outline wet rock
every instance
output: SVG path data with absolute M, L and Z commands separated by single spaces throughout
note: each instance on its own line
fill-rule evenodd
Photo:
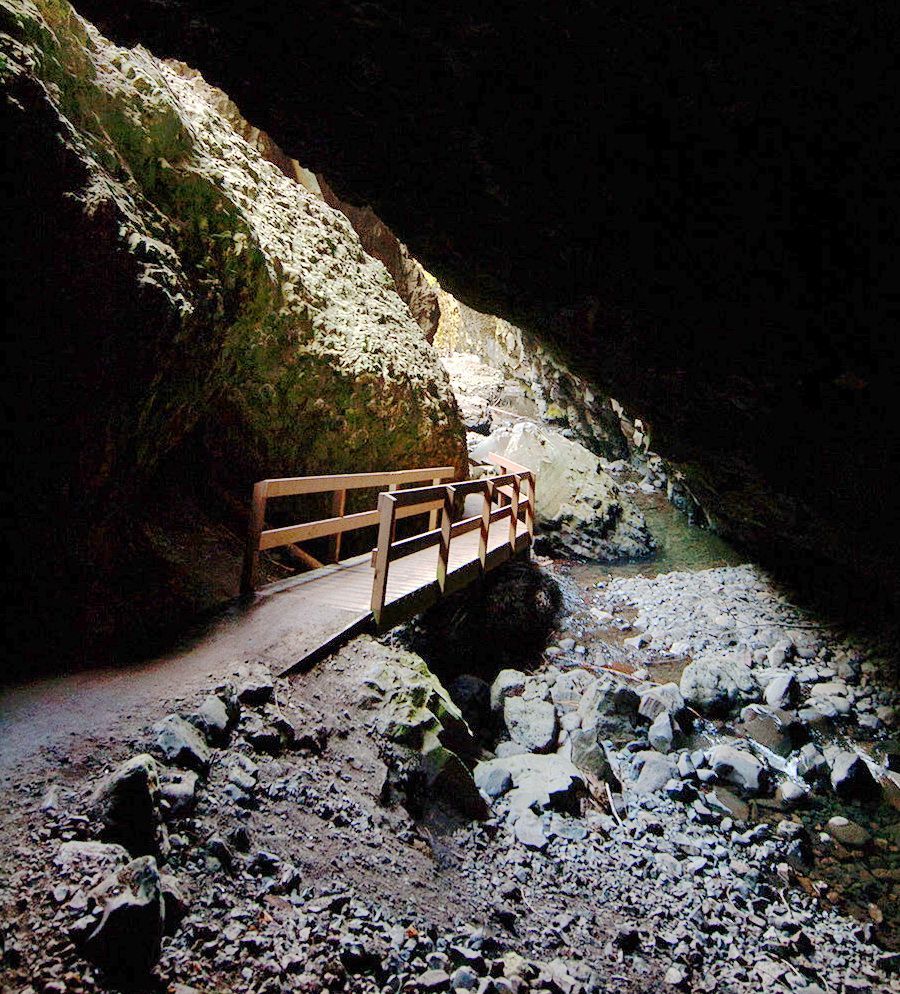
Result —
M 210 752 L 203 738 L 196 728 L 183 718 L 176 715 L 170 715 L 161 722 L 154 726 L 155 735 L 154 750 L 166 763 L 192 770 L 203 776 L 207 772 L 210 762 Z
M 830 772 L 828 763 L 821 751 L 812 743 L 808 743 L 801 747 L 796 762 L 796 769 L 799 776 L 808 783 L 813 784 L 823 781 L 829 776 Z
M 776 674 L 766 685 L 764 695 L 765 702 L 769 707 L 777 709 L 788 709 L 794 706 L 798 702 L 800 694 L 800 687 L 794 675 L 788 672 L 782 672 Z
M 748 820 L 750 811 L 747 803 L 723 786 L 716 785 L 706 797 L 709 804 L 727 813 L 736 821 L 743 822 Z
M 871 773 L 867 764 L 858 754 L 848 751 L 840 751 L 834 757 L 831 764 L 830 781 L 835 792 L 842 800 L 853 801 L 867 801 L 877 799 L 881 793 L 880 786 Z
M 720 780 L 734 785 L 750 793 L 764 793 L 768 785 L 768 771 L 764 764 L 750 752 L 728 745 L 719 745 L 712 748 L 708 755 L 708 763 Z
M 685 702 L 677 684 L 671 682 L 663 685 L 651 687 L 640 694 L 638 711 L 639 715 L 651 722 L 663 712 L 668 712 L 672 718 L 676 718 L 684 709 Z
M 778 785 L 775 794 L 775 799 L 783 809 L 790 810 L 803 804 L 809 800 L 810 794 L 809 788 L 794 781 L 790 780 L 786 780 Z
M 156 761 L 149 754 L 140 754 L 119 765 L 96 791 L 94 799 L 103 828 L 104 839 L 124 845 L 134 856 L 156 854 L 159 850 L 161 835 L 160 792 L 159 770 Z
M 101 921 L 84 942 L 84 954 L 121 982 L 134 984 L 143 980 L 159 958 L 165 912 L 161 882 L 155 859 L 151 856 L 142 856 L 128 864 L 97 887 L 91 894 L 102 910 Z
M 871 841 L 871 835 L 862 826 L 842 816 L 835 816 L 830 819 L 825 826 L 825 830 L 833 839 L 850 848 L 865 848 Z
M 490 705 L 493 712 L 502 711 L 506 700 L 509 696 L 521 695 L 524 690 L 526 679 L 525 674 L 520 671 L 511 669 L 503 669 L 497 676 L 491 686 L 490 695 Z
M 551 752 L 555 747 L 558 734 L 558 721 L 555 708 L 549 702 L 515 696 L 506 697 L 503 710 L 505 723 L 513 740 L 519 742 L 531 751 L 539 753 Z
M 757 695 L 759 689 L 750 667 L 736 657 L 698 659 L 689 663 L 682 674 L 679 688 L 684 700 L 701 712 L 709 714 L 725 714 L 741 700 L 751 700 Z
M 803 733 L 803 728 L 790 713 L 762 705 L 755 704 L 742 708 L 740 730 L 750 738 L 777 755 L 784 757 L 789 756 L 799 742 Z

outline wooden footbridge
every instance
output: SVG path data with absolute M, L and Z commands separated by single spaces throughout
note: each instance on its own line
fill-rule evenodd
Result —
M 453 467 L 436 467 L 388 472 L 260 480 L 254 487 L 241 587 L 244 597 L 265 597 L 289 591 L 299 619 L 324 615 L 329 621 L 319 626 L 320 638 L 286 672 L 309 665 L 347 638 L 366 629 L 385 630 L 409 618 L 531 546 L 534 532 L 535 478 L 531 470 L 493 454 L 487 460 L 495 475 L 454 483 Z M 281 497 L 331 493 L 332 515 L 325 519 L 271 528 L 265 526 L 268 502 Z M 259 587 L 259 553 L 283 547 L 315 568 L 290 579 Z M 373 550 L 341 560 L 342 536 L 355 530 L 377 527 L 377 541 Z M 375 509 L 345 514 L 348 491 L 380 491 Z M 301 543 L 328 538 L 330 563 L 323 565 L 302 548 Z M 398 525 L 402 522 L 403 537 L 398 537 Z

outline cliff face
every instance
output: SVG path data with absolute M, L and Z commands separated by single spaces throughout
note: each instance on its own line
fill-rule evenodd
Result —
M 848 2 L 682 3 L 661 12 L 656 5 L 599 2 L 561 10 L 548 4 L 512 18 L 504 5 L 433 4 L 406 18 L 379 0 L 216 5 L 193 0 L 82 0 L 86 12 L 113 30 L 207 70 L 287 152 L 328 177 L 342 198 L 370 205 L 446 288 L 471 305 L 551 337 L 579 373 L 653 427 L 655 448 L 688 470 L 694 490 L 722 527 L 764 555 L 779 553 L 787 562 L 818 553 L 824 562 L 802 567 L 811 576 L 826 562 L 839 565 L 842 585 L 849 570 L 900 593 L 900 539 L 883 521 L 899 508 L 892 470 L 900 450 L 896 295 L 898 200 L 894 173 L 897 18 L 891 7 Z
M 347 216 L 357 233 L 366 252 L 383 263 L 394 280 L 398 294 L 405 301 L 427 340 L 432 343 L 437 330 L 441 315 L 441 306 L 437 288 L 428 278 L 423 268 L 409 253 L 407 248 L 370 207 L 357 207 L 340 199 L 323 177 L 319 176 L 318 181 L 323 199 L 327 203 Z
M 491 421 L 491 406 L 522 416 L 536 418 L 573 436 L 594 454 L 613 460 L 627 457 L 629 450 L 617 413 L 608 398 L 601 395 L 545 347 L 535 335 L 497 316 L 480 313 L 441 289 L 438 293 L 440 306 L 439 323 L 434 343 L 445 366 L 449 371 L 468 426 L 473 419 L 483 422 L 486 431 Z
M 252 481 L 261 477 L 446 463 L 465 468 L 464 435 L 446 375 L 381 263 L 366 255 L 348 220 L 287 176 L 234 130 L 220 94 L 182 66 L 166 64 L 143 50 L 113 46 L 58 0 L 2 2 L 3 119 L 9 180 L 5 269 L 9 276 L 7 349 L 13 434 L 5 468 L 12 485 L 10 591 L 31 631 L 38 617 L 42 640 L 87 654 L 136 641 L 225 598 L 236 590 L 242 507 Z

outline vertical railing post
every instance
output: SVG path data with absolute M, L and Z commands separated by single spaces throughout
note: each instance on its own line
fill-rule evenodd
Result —
M 511 508 L 509 528 L 509 543 L 511 554 L 515 555 L 517 543 L 517 531 L 519 511 L 520 479 L 520 475 L 515 473 L 512 484 L 512 489 Z
M 332 517 L 343 517 L 345 513 L 347 490 L 337 490 L 333 492 L 332 503 Z M 338 563 L 340 559 L 342 533 L 339 532 L 331 536 L 330 543 L 329 558 L 332 563 Z
M 385 602 L 389 568 L 391 547 L 393 541 L 395 526 L 396 500 L 391 494 L 383 492 L 378 497 L 379 528 L 375 559 L 371 607 L 376 624 L 380 623 Z
M 528 473 L 529 493 L 528 503 L 526 506 L 526 526 L 530 545 L 533 539 L 535 525 L 536 501 L 536 486 L 535 475 L 532 471 Z
M 452 534 L 453 513 L 455 500 L 455 491 L 451 484 L 445 487 L 443 508 L 441 514 L 441 532 L 439 546 L 436 578 L 441 592 L 445 591 L 449 560 L 450 543 Z
M 432 531 L 436 529 L 438 525 L 438 516 L 439 512 L 438 509 L 434 509 L 429 513 L 428 526 L 428 530 Z M 441 477 L 433 478 L 432 483 L 433 486 L 439 486 L 441 482 Z
M 490 480 L 486 480 L 484 494 L 480 527 L 479 550 L 479 558 L 482 572 L 486 571 L 486 563 L 491 517 L 491 510 L 494 486 Z
M 267 481 L 260 481 L 254 485 L 251 500 L 250 515 L 244 555 L 240 589 L 243 596 L 248 596 L 254 592 L 257 580 L 260 536 L 264 528 L 267 493 Z

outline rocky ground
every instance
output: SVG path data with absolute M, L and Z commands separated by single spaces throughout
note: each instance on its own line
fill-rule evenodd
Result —
M 3 991 L 52 992 L 119 989 L 224 990 L 732 991 L 878 992 L 900 989 L 896 948 L 898 853 L 891 696 L 878 684 L 871 654 L 813 625 L 750 566 L 585 584 L 567 564 L 542 561 L 563 587 L 565 606 L 553 641 L 535 669 L 447 676 L 448 693 L 419 657 L 389 640 L 359 639 L 309 673 L 289 681 L 273 680 L 260 661 L 211 681 L 208 694 L 173 702 L 173 715 L 122 740 L 83 739 L 23 766 L 5 782 L 2 845 Z

